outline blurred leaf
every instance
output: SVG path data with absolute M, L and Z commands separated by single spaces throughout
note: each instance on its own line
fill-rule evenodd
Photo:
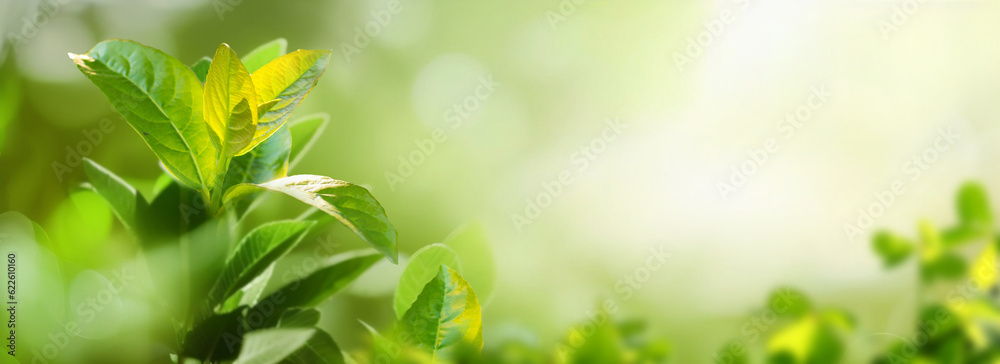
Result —
M 297 328 L 293 329 L 270 329 L 251 332 L 246 335 L 238 357 L 234 364 L 278 364 L 303 347 L 313 336 L 316 331 L 315 329 L 306 329 Z
M 973 262 L 969 272 L 972 282 L 978 287 L 993 287 L 998 281 L 998 276 L 997 265 L 1000 260 L 1000 256 L 998 252 L 997 244 L 991 243 L 985 245 L 983 250 L 980 254 Z
M 271 61 L 283 55 L 287 52 L 287 40 L 283 38 L 279 38 L 259 46 L 251 51 L 245 54 L 242 60 L 248 72 L 252 73 Z
M 950 279 L 957 279 L 962 277 L 966 272 L 966 262 L 959 256 L 951 252 L 947 252 L 938 255 L 935 259 L 924 262 L 921 267 L 921 276 L 924 282 L 932 282 L 935 278 Z
M 383 208 L 365 188 L 328 177 L 312 175 L 295 175 L 260 184 L 242 184 L 234 186 L 227 191 L 223 200 L 227 206 L 257 191 L 264 189 L 286 194 L 319 209 L 335 218 L 388 258 L 392 262 L 397 262 L 397 251 L 396 244 L 397 232 L 386 216 Z
M 190 67 L 194 73 L 201 83 L 205 83 L 206 79 L 212 60 L 211 58 L 207 57 L 203 57 L 193 64 Z
M 91 185 L 97 193 L 105 199 L 115 214 L 125 227 L 137 236 L 142 236 L 138 229 L 138 222 L 139 216 L 148 206 L 147 202 L 133 187 L 113 173 L 88 158 L 83 158 L 85 170 Z
M 176 59 L 156 49 L 127 40 L 108 40 L 98 44 L 84 55 L 69 54 L 79 68 L 108 98 L 115 108 L 143 138 L 170 173 L 191 188 L 207 191 L 214 181 L 216 151 L 210 140 L 210 132 L 202 116 L 203 92 L 201 83 L 189 68 Z M 163 75 L 172 75 L 171 80 L 164 80 Z
M 768 299 L 768 307 L 774 311 L 782 317 L 795 318 L 801 317 L 809 313 L 812 309 L 812 304 L 804 293 L 795 289 L 787 287 L 782 287 L 773 291 Z
M 491 296 L 496 279 L 496 271 L 493 250 L 484 228 L 480 222 L 472 222 L 457 229 L 444 239 L 444 244 L 454 249 L 462 263 L 460 272 L 476 289 L 477 294 L 482 304 L 487 304 Z
M 974 225 L 988 226 L 992 225 L 993 219 L 987 194 L 984 187 L 980 183 L 970 182 L 963 185 L 959 190 L 956 203 L 960 220 L 963 225 Z
M 242 155 L 254 147 L 258 143 L 252 143 L 258 120 L 257 105 L 260 104 L 251 77 L 237 56 L 227 44 L 223 43 L 217 49 L 206 78 L 204 89 L 204 118 L 211 131 L 210 135 L 215 146 L 227 157 Z
M 396 313 L 396 318 L 400 320 L 427 284 L 438 275 L 441 265 L 456 267 L 461 272 L 461 265 L 455 251 L 443 244 L 430 244 L 418 250 L 411 258 L 409 263 L 404 270 L 401 276 L 395 292 L 393 306 Z
M 292 144 L 290 156 L 291 160 L 289 169 L 298 164 L 305 155 L 312 147 L 322 134 L 329 122 L 329 115 L 325 113 L 320 113 L 304 116 L 288 122 L 287 127 L 291 134 Z
M 319 323 L 321 316 L 320 312 L 314 308 L 293 308 L 284 312 L 281 316 L 278 323 L 278 328 L 291 328 L 298 327 L 307 328 L 316 326 Z
M 854 330 L 856 326 L 855 318 L 845 311 L 836 309 L 828 309 L 819 313 L 820 320 L 831 327 L 846 333 Z
M 290 220 L 285 220 L 264 224 L 248 233 L 241 241 L 232 255 L 227 261 L 208 298 L 209 307 L 214 307 L 239 289 L 246 285 L 296 245 L 305 233 L 315 223 Z
M 822 321 L 816 316 L 807 316 L 777 332 L 767 342 L 769 363 L 799 363 L 822 364 L 835 364 L 839 362 L 843 352 L 843 344 L 831 327 Z
M 447 356 L 446 349 L 456 345 L 468 345 L 477 350 L 482 350 L 483 340 L 481 308 L 473 288 L 454 270 L 442 265 L 437 276 L 428 283 L 410 308 L 405 313 L 399 323 L 400 330 L 413 340 L 412 344 L 431 353 L 434 358 Z
M 893 267 L 906 260 L 912 252 L 913 248 L 913 243 L 902 237 L 887 231 L 878 231 L 873 238 L 873 247 L 882 259 L 885 267 Z
M 921 240 L 921 262 L 927 262 L 937 260 L 944 251 L 944 248 L 940 233 L 934 225 L 927 221 L 920 221 L 918 224 L 918 230 Z
M 282 312 L 288 308 L 299 307 L 312 307 L 324 301 L 345 287 L 373 264 L 380 259 L 379 255 L 373 254 L 348 259 L 344 261 L 324 266 L 304 278 L 290 282 L 260 301 L 275 305 L 275 312 Z
M 22 97 L 22 90 L 15 69 L 11 66 L 0 68 L 0 99 L 0 153 L 3 153 L 5 142 L 7 138 L 7 127 L 17 114 L 20 108 Z
M 284 124 L 295 107 L 299 105 L 326 69 L 331 54 L 330 50 L 298 50 L 273 60 L 252 73 L 253 82 L 260 100 L 282 99 L 281 101 L 265 114 L 260 116 L 257 131 L 254 135 L 252 145 L 258 144 L 275 132 L 278 128 Z
M 45 225 L 45 230 L 51 239 L 53 252 L 62 260 L 71 262 L 89 268 L 99 269 L 109 262 L 112 257 L 107 254 L 94 254 L 94 252 L 108 252 L 114 250 L 107 248 L 110 242 L 108 238 L 113 224 L 113 214 L 106 201 L 97 193 L 88 189 L 79 189 L 70 193 L 69 198 L 62 201 L 50 215 Z

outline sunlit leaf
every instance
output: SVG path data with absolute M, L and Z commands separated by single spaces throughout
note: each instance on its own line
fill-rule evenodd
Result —
M 267 100 L 280 99 L 281 101 L 266 113 L 260 116 L 257 131 L 254 135 L 251 147 L 261 142 L 275 132 L 278 128 L 284 124 L 295 107 L 299 105 L 326 69 L 331 54 L 330 50 L 298 50 L 273 60 L 252 73 L 252 79 L 260 100 Z
M 461 267 L 458 256 L 452 248 L 442 244 L 430 244 L 415 252 L 402 274 L 394 296 L 394 308 L 397 318 L 401 318 L 417 298 L 426 284 L 437 276 L 442 265 L 459 268 Z
M 259 101 L 250 75 L 237 56 L 224 42 L 217 49 L 205 81 L 204 98 L 204 110 L 205 120 L 211 131 L 212 140 L 225 156 L 241 155 L 249 151 L 251 142 L 257 127 Z
M 405 313 L 399 323 L 400 330 L 413 340 L 413 345 L 431 353 L 435 359 L 439 357 L 444 358 L 448 356 L 448 349 L 456 345 L 467 345 L 481 350 L 483 343 L 481 308 L 473 288 L 454 270 L 445 266 L 441 266 L 437 276 L 428 283 L 410 308 Z
M 213 185 L 215 172 L 216 150 L 210 139 L 210 131 L 203 118 L 203 93 L 201 83 L 188 67 L 176 59 L 158 50 L 128 40 L 108 40 L 98 44 L 84 55 L 69 54 L 77 66 L 108 98 L 114 107 L 142 137 L 170 173 L 187 186 L 200 190 L 206 190 Z M 171 81 L 164 82 L 165 77 Z
M 328 177 L 313 175 L 295 175 L 260 184 L 242 184 L 234 186 L 227 190 L 223 199 L 225 204 L 229 205 L 257 191 L 266 190 L 283 193 L 308 204 L 332 216 L 355 233 L 394 263 L 397 261 L 397 249 L 396 244 L 397 232 L 388 219 L 383 208 L 365 188 Z

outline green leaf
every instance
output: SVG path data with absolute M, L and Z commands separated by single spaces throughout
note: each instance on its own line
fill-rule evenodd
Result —
M 190 66 L 192 70 L 201 83 L 205 83 L 206 79 L 212 60 L 211 58 L 207 57 L 203 57 Z
M 771 294 L 768 300 L 768 308 L 776 312 L 780 317 L 797 318 L 804 316 L 812 310 L 812 305 L 807 296 L 802 291 L 787 287 L 783 287 L 774 290 Z
M 257 106 L 258 110 L 258 115 L 260 115 L 264 114 L 269 111 L 282 100 L 278 99 L 274 99 L 269 101 L 263 102 Z
M 965 225 L 983 225 L 988 226 L 992 224 L 993 218 L 987 194 L 984 187 L 980 183 L 970 182 L 963 185 L 959 190 L 956 203 L 960 221 Z
M 238 343 L 244 331 L 242 327 L 243 310 L 234 310 L 231 312 L 218 315 L 212 315 L 201 322 L 185 335 L 182 347 L 182 351 L 185 356 L 194 357 L 206 361 L 232 360 L 236 357 L 240 350 Z
M 343 354 L 338 346 L 329 333 L 321 329 L 316 328 L 311 338 L 303 346 L 281 361 L 282 364 L 341 364 L 345 363 Z
M 325 113 L 318 113 L 301 117 L 288 122 L 287 126 L 292 138 L 292 146 L 290 156 L 291 161 L 289 165 L 289 170 L 299 163 L 305 155 L 312 147 L 322 134 L 329 122 L 329 115 Z
M 945 252 L 938 255 L 933 259 L 929 260 L 925 260 L 921 266 L 921 276 L 925 283 L 930 282 L 937 278 L 948 279 L 957 279 L 962 277 L 967 270 L 967 265 L 963 258 L 951 252 Z
M 283 38 L 279 38 L 262 45 L 247 53 L 242 59 L 243 63 L 248 71 L 252 73 L 273 60 L 285 54 L 287 50 L 287 40 Z
M 127 40 L 109 40 L 100 43 L 83 55 L 69 54 L 77 66 L 108 98 L 114 107 L 141 136 L 170 173 L 184 184 L 195 189 L 206 191 L 213 185 L 215 173 L 216 151 L 210 139 L 210 132 L 202 116 L 203 93 L 201 83 L 188 67 L 176 59 L 156 49 Z
M 241 241 L 232 255 L 227 261 L 220 276 L 208 297 L 210 307 L 214 307 L 262 273 L 278 259 L 292 249 L 314 223 L 289 220 L 265 224 L 249 232 Z
M 266 113 L 260 116 L 257 131 L 254 136 L 251 146 L 258 144 L 267 138 L 285 123 L 295 107 L 299 105 L 326 69 L 331 54 L 330 50 L 298 50 L 273 60 L 254 72 L 252 78 L 260 100 L 282 99 L 281 101 Z
M 85 171 L 93 189 L 106 200 L 117 217 L 128 230 L 139 236 L 138 225 L 138 220 L 143 211 L 148 208 L 147 202 L 133 187 L 113 173 L 88 158 L 83 158 Z
M 885 267 L 893 267 L 906 260 L 913 251 L 913 243 L 902 237 L 887 231 L 878 231 L 873 238 L 873 247 L 882 259 Z
M 376 254 L 372 254 L 352 258 L 332 264 L 327 264 L 305 277 L 289 283 L 260 301 L 274 306 L 275 312 L 282 312 L 287 309 L 295 307 L 312 307 L 324 301 L 345 287 L 382 257 Z
M 388 258 L 393 263 L 397 262 L 396 231 L 388 219 L 383 208 L 365 188 L 328 177 L 313 175 L 295 175 L 260 184 L 239 184 L 228 189 L 223 199 L 225 204 L 229 205 L 244 197 L 263 189 L 286 194 L 319 209 L 335 218 Z
M 313 336 L 316 331 L 315 329 L 307 329 L 295 328 L 293 329 L 270 329 L 251 332 L 246 335 L 238 357 L 234 364 L 275 364 L 280 363 L 305 345 Z
M 292 139 L 291 135 L 286 127 L 282 127 L 270 138 L 247 153 L 233 158 L 230 163 L 224 182 L 223 192 L 236 185 L 246 183 L 263 183 L 287 176 L 289 155 L 292 144 Z M 244 199 L 237 204 L 237 209 L 242 214 L 247 208 L 249 204 L 248 199 Z
M 285 311 L 281 316 L 277 326 L 281 328 L 290 328 L 299 327 L 308 328 L 316 326 L 319 323 L 321 316 L 320 312 L 314 308 L 295 308 Z
M 455 271 L 445 266 L 441 266 L 438 275 L 426 285 L 414 303 L 399 322 L 400 331 L 412 338 L 414 345 L 433 354 L 432 361 L 440 356 L 445 358 L 448 354 L 447 349 L 452 346 L 463 345 L 481 350 L 483 343 L 481 308 L 475 293 L 471 286 Z
M 459 268 L 461 267 L 457 253 L 449 247 L 439 243 L 424 246 L 414 253 L 402 274 L 394 296 L 394 308 L 397 319 L 401 318 L 417 298 L 427 283 L 437 275 L 442 265 Z
M 223 43 L 217 49 L 205 81 L 204 100 L 204 110 L 205 120 L 212 132 L 212 141 L 227 157 L 241 155 L 250 150 L 258 119 L 257 108 L 259 101 L 250 75 L 235 53 L 227 44 Z

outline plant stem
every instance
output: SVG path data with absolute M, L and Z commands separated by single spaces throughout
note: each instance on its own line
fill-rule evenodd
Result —
M 213 191 L 210 195 L 211 197 L 211 202 L 210 206 L 213 216 L 218 216 L 222 208 L 222 198 L 225 191 L 223 190 L 227 173 L 231 158 L 223 155 L 223 151 L 220 149 L 216 165 L 217 174 L 216 175 Z

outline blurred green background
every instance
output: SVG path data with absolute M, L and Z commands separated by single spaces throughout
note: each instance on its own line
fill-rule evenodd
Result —
M 150 188 L 161 172 L 150 151 L 65 55 L 84 52 L 104 38 L 127 38 L 160 49 L 190 65 L 224 41 L 241 54 L 277 37 L 287 38 L 290 49 L 333 49 L 335 55 L 323 78 L 294 115 L 329 112 L 332 121 L 310 154 L 290 172 L 320 174 L 368 186 L 399 230 L 400 251 L 406 254 L 443 239 L 460 226 L 480 222 L 494 250 L 475 265 L 495 264 L 496 288 L 484 304 L 486 346 L 514 337 L 546 348 L 563 339 L 566 331 L 609 297 L 622 303 L 616 319 L 642 318 L 652 332 L 673 342 L 675 363 L 702 363 L 738 332 L 748 316 L 757 313 L 774 286 L 794 285 L 820 306 L 837 306 L 854 313 L 860 325 L 847 350 L 848 362 L 861 362 L 890 340 L 875 333 L 906 333 L 913 325 L 915 275 L 904 270 L 885 272 L 867 243 L 872 227 L 853 241 L 843 230 L 896 179 L 906 186 L 872 225 L 910 232 L 918 218 L 953 222 L 952 193 L 966 179 L 982 180 L 993 195 L 1000 195 L 1000 123 L 1000 2 L 959 0 L 918 3 L 914 8 L 902 1 L 544 1 L 478 2 L 403 0 L 393 7 L 389 1 L 138 0 L 0 0 L 0 22 L 5 50 L 0 75 L 0 211 L 16 210 L 42 225 L 53 239 L 77 240 L 74 250 L 60 252 L 83 268 L 108 273 L 133 259 L 136 247 L 109 214 L 75 212 L 100 201 L 85 194 L 69 195 L 85 176 L 66 161 L 76 153 L 93 159 L 138 185 Z M 365 345 L 367 334 L 356 318 L 385 327 L 392 319 L 391 293 L 400 270 L 387 265 L 367 274 L 349 295 L 324 303 L 325 325 L 346 350 Z M 149 313 L 125 299 L 92 343 L 117 348 L 138 327 Z M 303 208 L 289 199 L 273 197 L 254 216 L 261 221 L 297 216 Z M 670 255 L 666 263 L 629 291 L 622 286 L 651 256 L 650 249 Z M 912 162 L 934 146 L 941 129 L 958 136 L 916 171 Z M 330 232 L 338 250 L 364 247 L 350 232 L 338 227 Z M 751 160 L 757 168 L 729 193 L 720 193 L 720 183 L 733 184 L 733 171 Z M 82 274 L 36 280 L 72 288 L 97 283 Z M 280 269 L 290 269 L 310 251 L 286 258 Z M 106 118 L 114 127 L 109 133 L 99 129 Z M 754 161 L 766 144 L 773 150 Z M 67 164 L 64 174 L 53 163 Z

